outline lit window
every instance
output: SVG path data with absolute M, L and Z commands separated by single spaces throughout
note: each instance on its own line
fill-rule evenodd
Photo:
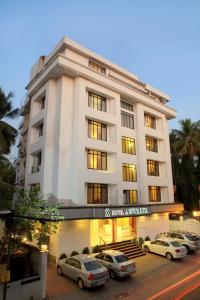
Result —
M 149 128 L 156 129 L 156 119 L 153 117 L 149 115 L 145 114 L 144 117 L 145 122 L 145 126 Z
M 147 151 L 158 152 L 158 148 L 157 139 L 156 139 L 149 137 L 144 138 L 146 139 L 146 149 Z
M 88 106 L 95 109 L 106 112 L 106 98 L 99 95 L 95 94 L 91 92 L 88 92 Z
M 137 196 L 137 190 L 123 190 L 123 203 L 126 204 L 137 204 L 138 201 Z
M 135 145 L 135 140 L 131 138 L 125 137 L 123 135 L 122 140 L 122 153 L 132 154 L 136 154 Z
M 134 129 L 134 116 L 131 114 L 127 113 L 123 111 L 121 111 L 121 126 L 129 128 Z
M 88 169 L 102 170 L 106 171 L 107 169 L 107 153 L 94 150 L 88 150 L 87 155 Z
M 150 186 L 148 187 L 149 195 L 149 202 L 161 202 L 161 191 L 159 186 Z
M 107 128 L 106 124 L 105 124 L 98 122 L 90 120 L 88 120 L 88 137 L 93 139 L 104 140 L 102 141 L 107 141 Z
M 122 165 L 123 169 L 123 181 L 129 181 L 133 182 L 137 181 L 137 178 L 136 165 L 130 164 L 124 164 Z
M 89 67 L 98 72 L 103 73 L 101 74 L 106 74 L 106 68 L 99 65 L 94 62 L 90 61 L 89 62 Z
M 147 160 L 147 174 L 150 176 L 159 176 L 159 162 L 152 160 Z
M 131 111 L 133 111 L 133 105 L 122 100 L 121 99 L 120 104 L 121 108 Z
M 87 203 L 90 204 L 107 204 L 108 202 L 108 187 L 106 184 L 88 183 L 87 186 Z

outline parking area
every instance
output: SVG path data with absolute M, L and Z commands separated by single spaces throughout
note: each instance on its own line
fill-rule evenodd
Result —
M 87 290 L 80 290 L 75 282 L 63 276 L 58 276 L 56 273 L 56 266 L 50 263 L 48 271 L 47 292 L 49 299 L 54 300 L 65 300 L 63 299 L 78 300 L 94 299 L 96 300 L 104 298 L 111 299 L 136 299 L 140 300 L 147 299 L 176 299 L 175 296 L 183 292 L 184 289 L 190 291 L 190 285 L 193 284 L 197 288 L 192 290 L 194 294 L 191 299 L 199 299 L 200 275 L 200 251 L 193 254 L 187 255 L 184 259 L 180 260 L 169 261 L 164 257 L 149 253 L 145 256 L 137 258 L 135 260 L 137 267 L 137 272 L 129 278 L 115 280 L 109 279 L 104 287 Z M 185 299 L 188 299 L 188 293 L 184 293 Z M 183 299 L 183 298 L 176 298 L 179 299 Z

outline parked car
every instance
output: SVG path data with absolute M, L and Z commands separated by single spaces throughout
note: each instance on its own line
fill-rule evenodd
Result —
M 172 260 L 170 259 L 182 258 L 186 256 L 187 252 L 185 247 L 183 246 L 178 242 L 173 239 L 167 238 L 162 238 L 152 241 L 145 241 L 143 244 L 143 250 L 146 252 L 150 252 L 157 253 L 157 254 L 165 256 L 167 259 Z
M 180 233 L 178 232 L 190 235 L 194 237 L 194 240 L 198 241 L 197 242 L 197 249 L 200 249 L 200 235 L 197 234 L 197 233 L 185 231 L 177 230 L 179 231 L 175 231 L 177 232 Z
M 70 278 L 77 282 L 78 285 L 81 290 L 85 287 L 94 287 L 98 286 L 103 285 L 109 277 L 108 269 L 104 267 L 98 260 L 91 256 L 84 254 L 80 254 L 66 259 L 66 258 L 58 261 L 57 268 L 57 273 L 60 275 L 65 275 Z
M 174 232 L 169 232 L 160 234 L 158 237 L 159 238 L 163 236 L 168 237 L 180 242 L 186 249 L 188 254 L 190 251 L 194 251 L 198 249 L 198 241 L 197 237 L 194 236 L 188 233 L 185 233 L 178 231 L 177 232 L 173 231 Z
M 109 269 L 109 273 L 111 278 L 113 279 L 116 277 L 126 277 L 130 275 L 136 271 L 136 266 L 135 262 L 131 259 L 128 258 L 124 253 L 114 250 L 106 250 L 102 252 L 96 255 L 95 254 L 95 258 L 99 260 L 105 267 Z

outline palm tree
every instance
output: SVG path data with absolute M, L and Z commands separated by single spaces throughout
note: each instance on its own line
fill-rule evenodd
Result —
M 18 108 L 13 110 L 12 105 L 11 98 L 13 97 L 13 93 L 11 92 L 6 96 L 3 90 L 0 87 L 0 154 L 9 154 L 11 146 L 15 144 L 18 131 L 3 119 L 8 118 L 13 119 L 19 116 L 19 110 Z
M 191 121 L 191 119 L 186 119 L 184 120 L 180 120 L 179 122 L 181 126 L 181 130 L 172 130 L 172 134 L 174 138 L 174 142 L 172 146 L 175 151 L 180 154 L 184 155 L 186 154 L 190 157 L 192 157 L 200 153 L 200 121 L 194 122 Z

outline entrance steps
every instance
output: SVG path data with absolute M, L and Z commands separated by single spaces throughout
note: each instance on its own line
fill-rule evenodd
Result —
M 102 245 L 100 247 L 102 251 L 108 249 L 117 250 L 126 254 L 129 258 L 130 259 L 141 256 L 145 255 L 145 253 L 141 248 L 141 247 L 137 245 L 131 240 L 126 240 L 128 241 L 124 241 L 113 243 Z

